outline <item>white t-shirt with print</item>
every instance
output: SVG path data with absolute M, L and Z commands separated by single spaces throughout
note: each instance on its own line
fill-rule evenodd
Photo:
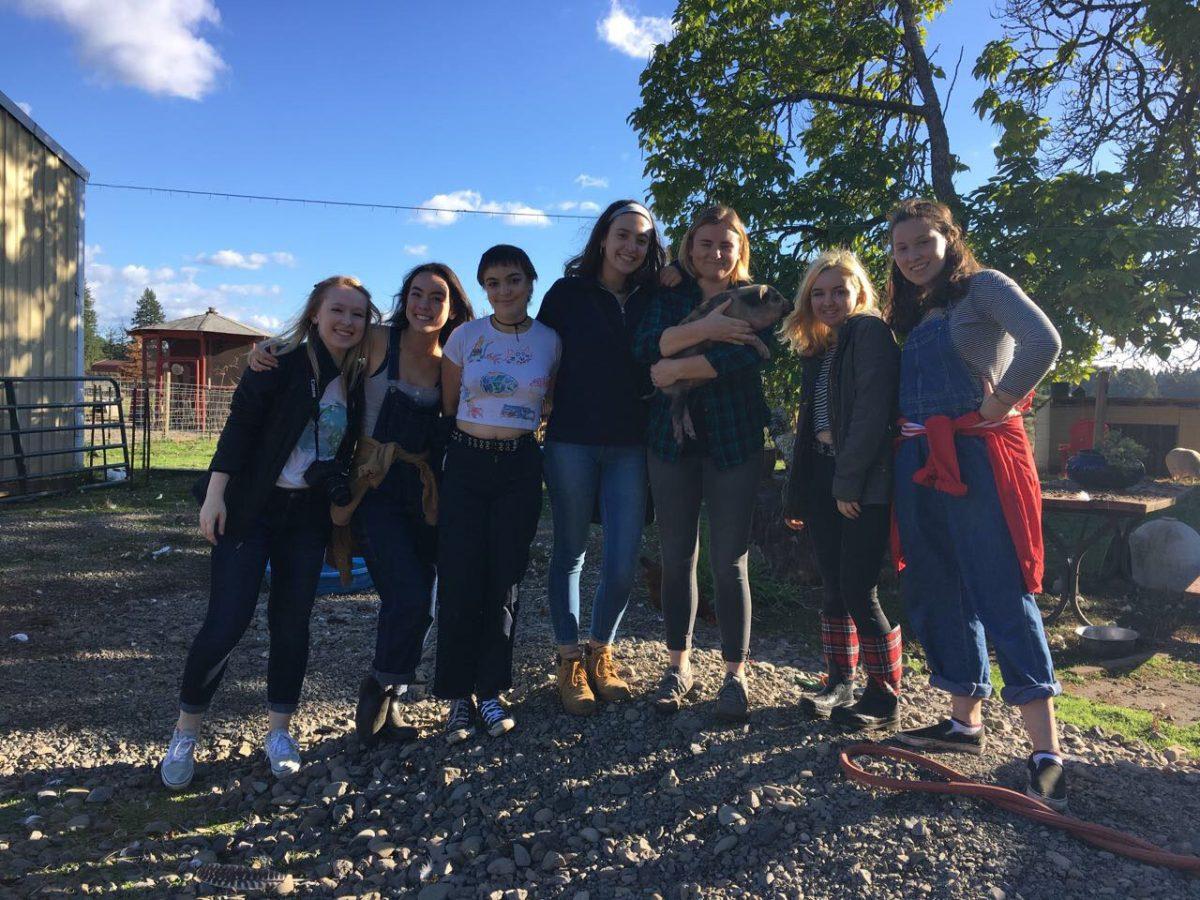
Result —
M 304 473 L 317 458 L 318 444 L 321 460 L 327 460 L 335 457 L 347 430 L 347 406 L 343 379 L 340 374 L 328 384 L 318 405 L 319 412 L 316 423 L 310 419 L 289 456 L 275 484 L 286 489 L 300 489 L 309 487 L 304 478 Z
M 465 323 L 453 331 L 444 348 L 444 356 L 463 369 L 456 417 L 461 420 L 501 427 L 535 430 L 540 423 L 544 399 L 560 359 L 561 343 L 556 331 L 534 319 L 529 330 L 520 334 L 501 331 L 492 324 L 490 316 Z

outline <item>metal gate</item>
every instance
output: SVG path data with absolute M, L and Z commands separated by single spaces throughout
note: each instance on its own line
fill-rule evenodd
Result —
M 126 481 L 132 474 L 120 385 L 112 378 L 100 376 L 0 376 L 3 393 L 0 405 L 0 502 L 46 495 L 83 479 L 86 487 L 113 484 L 108 472 L 123 470 Z

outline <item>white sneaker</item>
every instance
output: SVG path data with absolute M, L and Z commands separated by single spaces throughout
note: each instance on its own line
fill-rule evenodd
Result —
M 286 778 L 298 772 L 300 767 L 300 758 L 298 742 L 284 729 L 276 729 L 268 732 L 264 745 L 265 752 L 270 762 L 272 772 L 278 779 Z
M 160 774 L 163 785 L 172 790 L 183 790 L 193 781 L 195 766 L 194 755 L 198 734 L 194 731 L 183 731 L 174 729 L 165 757 L 160 764 Z

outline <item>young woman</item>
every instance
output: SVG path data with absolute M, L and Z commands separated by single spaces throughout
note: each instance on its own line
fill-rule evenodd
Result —
M 446 456 L 439 511 L 438 584 L 438 626 L 434 695 L 452 701 L 446 729 L 449 744 L 467 739 L 473 731 L 477 698 L 479 719 L 494 738 L 516 725 L 498 696 L 512 686 L 512 660 L 519 585 L 526 568 L 541 509 L 542 459 L 535 437 L 560 359 L 560 341 L 553 330 L 527 315 L 536 272 L 524 250 L 501 244 L 484 252 L 477 273 L 494 313 L 457 328 L 444 348 L 442 387 L 445 415 L 457 417 Z
M 338 275 L 315 284 L 302 312 L 286 335 L 278 366 L 269 372 L 245 372 L 233 398 L 230 413 L 207 474 L 196 489 L 204 489 L 199 528 L 212 545 L 210 598 L 205 619 L 189 650 L 182 678 L 179 717 L 160 771 L 163 784 L 172 789 L 186 788 L 194 775 L 194 754 L 200 723 L 222 678 L 229 657 L 254 615 L 260 585 L 269 560 L 272 571 L 268 604 L 270 648 L 267 672 L 268 728 L 264 749 L 277 778 L 299 771 L 299 748 L 288 729 L 301 692 L 309 652 L 309 620 L 331 528 L 330 504 L 349 501 L 348 469 L 363 410 L 362 351 L 369 321 L 378 316 L 367 291 L 356 279 Z
M 820 254 L 808 268 L 796 297 L 794 310 L 782 323 L 781 332 L 802 358 L 802 388 L 796 440 L 784 502 L 784 519 L 791 528 L 809 527 L 825 590 L 820 630 L 828 678 L 818 692 L 800 702 L 811 717 L 829 717 L 851 728 L 895 727 L 899 723 L 898 696 L 901 679 L 901 637 L 879 605 L 876 587 L 889 535 L 894 426 L 900 355 L 891 331 L 882 320 L 869 276 L 851 250 L 831 250 Z M 852 691 L 860 648 L 869 683 L 856 704 Z
M 354 460 L 351 504 L 334 510 L 335 522 L 349 522 L 381 600 L 372 669 L 360 684 L 355 720 L 358 737 L 367 745 L 381 737 L 409 738 L 415 731 L 402 725 L 397 689 L 414 682 L 424 640 L 431 621 L 436 556 L 437 456 L 444 448 L 440 381 L 443 345 L 457 326 L 475 317 L 458 275 L 443 263 L 431 262 L 417 266 L 405 275 L 387 324 L 372 326 L 368 341 L 363 434 Z M 278 364 L 269 351 L 257 348 L 250 359 L 255 370 Z
M 701 503 L 707 505 L 711 561 L 726 677 L 718 696 L 715 714 L 730 721 L 747 718 L 749 704 L 744 671 L 749 645 L 751 598 L 747 575 L 747 558 L 752 514 L 762 466 L 763 430 L 769 417 L 761 386 L 762 357 L 748 343 L 755 336 L 748 322 L 723 315 L 724 305 L 694 322 L 680 324 L 698 304 L 731 287 L 749 281 L 749 245 L 745 227 L 736 212 L 722 205 L 702 210 L 686 233 L 678 255 L 686 277 L 677 287 L 660 291 L 650 304 L 635 339 L 635 357 L 650 367 L 654 386 L 667 387 L 681 379 L 709 379 L 709 383 L 690 391 L 689 409 L 697 437 L 675 442 L 668 400 L 660 391 L 651 403 L 647 436 L 649 475 L 659 529 L 663 573 L 661 594 L 670 662 L 654 700 L 661 711 L 674 711 L 696 694 L 689 652 L 698 601 L 696 575 Z M 677 359 L 668 358 L 703 341 L 719 342 L 704 354 Z M 759 337 L 770 342 L 769 331 Z
M 632 357 L 632 341 L 652 296 L 666 256 L 648 209 L 634 200 L 617 200 L 597 220 L 582 252 L 567 263 L 565 273 L 545 294 L 537 318 L 558 333 L 562 343 L 562 361 L 555 380 L 555 396 L 544 443 L 544 467 L 554 521 L 554 544 L 549 570 L 549 604 L 557 645 L 557 685 L 562 704 L 568 713 L 587 716 L 595 711 L 596 696 L 608 702 L 629 699 L 631 689 L 618 673 L 612 648 L 634 579 L 646 510 L 645 397 L 652 390 L 645 369 Z M 599 508 L 603 537 L 601 578 L 592 601 L 590 629 L 586 649 L 579 646 L 580 578 L 594 509 Z
M 926 652 L 932 685 L 951 694 L 951 718 L 898 735 L 903 743 L 923 749 L 981 753 L 984 745 L 982 701 L 992 693 L 985 637 L 991 639 L 1004 678 L 1003 699 L 1019 707 L 1034 751 L 1028 761 L 1030 795 L 1060 809 L 1067 805 L 1067 788 L 1057 737 L 1052 698 L 1060 692 L 1034 594 L 1040 589 L 1043 557 L 1039 483 L 1019 411 L 1057 357 L 1061 342 L 1051 322 L 1009 277 L 977 264 L 947 206 L 926 199 L 901 202 L 889 219 L 893 263 L 889 277 L 890 323 L 903 336 L 899 398 L 902 437 L 895 462 L 895 504 L 900 546 L 906 563 L 900 583 L 910 620 Z

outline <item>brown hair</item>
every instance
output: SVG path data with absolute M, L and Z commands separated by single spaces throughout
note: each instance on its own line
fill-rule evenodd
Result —
M 379 321 L 380 313 L 373 303 L 369 292 L 358 279 L 351 276 L 335 275 L 318 282 L 314 285 L 301 311 L 282 334 L 270 342 L 279 348 L 277 353 L 285 353 L 295 349 L 307 340 L 307 353 L 314 372 L 318 371 L 318 365 L 312 341 L 317 335 L 313 318 L 317 313 L 328 290 L 335 287 L 343 287 L 355 290 L 365 298 L 367 306 L 363 334 L 358 344 L 348 350 L 340 368 L 347 392 L 354 387 L 364 368 L 368 334 L 373 323 Z
M 692 268 L 690 259 L 695 232 L 706 225 L 719 224 L 727 226 L 739 236 L 739 257 L 735 265 L 730 281 L 734 283 L 751 281 L 750 267 L 750 249 L 747 231 L 739 215 L 730 207 L 720 204 L 716 204 L 703 210 L 696 215 L 681 242 L 678 257 L 679 263 L 689 275 L 696 278 L 696 273 Z
M 408 293 L 416 276 L 424 272 L 430 273 L 444 280 L 448 286 L 450 303 L 450 314 L 447 322 L 439 334 L 438 344 L 444 345 L 455 328 L 464 323 L 474 319 L 474 311 L 462 283 L 456 274 L 449 266 L 439 262 L 428 262 L 415 267 L 406 274 L 399 291 L 394 295 L 395 307 L 386 323 L 401 330 L 407 328 L 409 324 L 406 315 Z
M 615 219 L 627 212 L 638 212 L 632 206 L 642 205 L 630 199 L 621 199 L 610 204 L 599 216 L 593 226 L 583 250 L 565 264 L 564 273 L 567 277 L 599 278 L 604 257 L 603 244 Z M 646 255 L 641 265 L 627 278 L 627 285 L 657 286 L 659 273 L 667 261 L 667 255 L 652 219 L 648 219 L 651 226 Z
M 947 242 L 944 266 L 932 283 L 924 287 L 916 285 L 902 274 L 893 258 L 890 266 L 887 287 L 888 300 L 887 321 L 897 333 L 903 335 L 914 329 L 928 309 L 949 306 L 965 295 L 970 277 L 983 269 L 965 242 L 963 231 L 955 221 L 949 207 L 935 200 L 912 198 L 901 202 L 888 214 L 889 241 L 897 225 L 907 220 L 921 220 L 942 234 Z
M 825 250 L 813 260 L 805 274 L 795 297 L 793 309 L 781 323 L 779 333 L 787 340 L 793 351 L 805 356 L 819 355 L 833 345 L 835 336 L 831 329 L 816 319 L 812 307 L 812 292 L 815 281 L 825 272 L 832 269 L 843 272 L 855 283 L 857 290 L 856 302 L 849 315 L 880 315 L 876 293 L 869 276 L 857 256 L 848 249 Z

